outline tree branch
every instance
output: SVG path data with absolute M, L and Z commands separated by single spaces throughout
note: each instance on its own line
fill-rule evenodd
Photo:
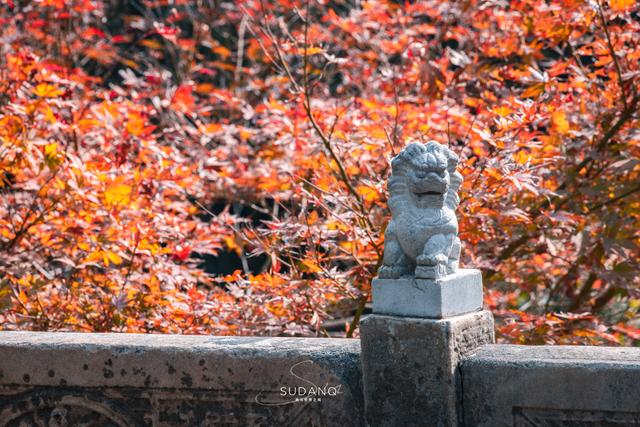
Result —
M 623 103 L 624 108 L 627 109 L 627 96 L 623 85 L 624 83 L 622 76 L 621 68 L 618 61 L 615 50 L 612 43 L 610 35 L 604 15 L 601 2 L 598 0 L 598 13 L 606 36 L 608 48 L 613 60 L 615 67 L 619 85 L 621 93 L 621 99 Z

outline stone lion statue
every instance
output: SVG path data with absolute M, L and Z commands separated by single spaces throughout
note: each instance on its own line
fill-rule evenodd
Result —
M 445 146 L 432 140 L 425 144 L 417 142 L 408 145 L 391 161 L 392 173 L 388 183 L 390 197 L 388 202 L 392 216 L 385 233 L 385 244 L 383 262 L 378 272 L 378 278 L 397 278 L 408 275 L 413 275 L 417 278 L 436 279 L 455 272 L 458 267 L 461 245 L 457 236 L 458 226 L 455 210 L 460 202 L 457 192 L 462 182 L 462 176 L 456 169 L 458 162 L 458 156 Z

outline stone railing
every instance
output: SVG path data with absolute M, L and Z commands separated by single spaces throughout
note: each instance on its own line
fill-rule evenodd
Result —
M 0 426 L 149 426 L 290 425 L 295 426 L 320 425 L 357 426 L 363 423 L 363 405 L 360 362 L 360 346 L 358 340 L 183 336 L 121 334 L 15 332 L 0 332 Z
M 546 346 L 476 345 L 491 338 L 491 315 L 483 311 L 439 320 L 373 315 L 364 320 L 361 351 L 358 339 L 259 338 L 75 333 L 0 332 L 0 426 L 217 426 L 221 425 L 310 426 L 589 426 L 640 426 L 640 348 Z
M 585 347 L 573 346 L 536 346 L 488 345 L 480 348 L 474 354 L 463 360 L 461 368 L 462 378 L 461 394 L 465 425 L 478 426 L 640 426 L 640 348 Z
M 458 157 L 445 147 L 432 142 L 410 144 L 393 161 L 389 184 L 392 219 L 385 233 L 385 253 L 379 277 L 373 280 L 373 313 L 361 322 L 360 341 L 346 339 L 267 338 L 17 332 L 0 332 L 0 426 L 9 426 L 245 426 L 488 426 L 640 426 L 640 348 L 540 347 L 495 345 L 492 313 L 482 310 L 482 276 L 478 270 L 457 268 L 461 249 L 455 213 L 462 176 L 455 171 Z

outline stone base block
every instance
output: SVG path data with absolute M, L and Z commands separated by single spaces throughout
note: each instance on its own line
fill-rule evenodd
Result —
M 373 313 L 400 316 L 430 318 L 443 318 L 481 310 L 483 303 L 482 277 L 480 271 L 475 269 L 460 269 L 456 273 L 448 275 L 440 279 L 417 279 L 413 277 L 404 277 L 397 279 L 374 279 L 372 285 Z
M 457 426 L 461 416 L 461 391 L 458 364 L 460 360 L 480 346 L 494 342 L 493 316 L 487 310 L 439 320 L 386 316 L 373 314 L 363 320 L 360 326 L 366 419 L 369 426 Z

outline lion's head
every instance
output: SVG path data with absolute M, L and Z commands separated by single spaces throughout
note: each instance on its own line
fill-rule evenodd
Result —
M 454 174 L 458 161 L 458 156 L 445 146 L 432 140 L 425 144 L 416 142 L 407 145 L 402 152 L 392 159 L 392 180 L 402 187 L 394 190 L 392 184 L 390 190 L 392 197 L 394 192 L 408 192 L 415 206 L 422 208 L 442 208 L 450 188 L 451 180 L 450 174 Z

